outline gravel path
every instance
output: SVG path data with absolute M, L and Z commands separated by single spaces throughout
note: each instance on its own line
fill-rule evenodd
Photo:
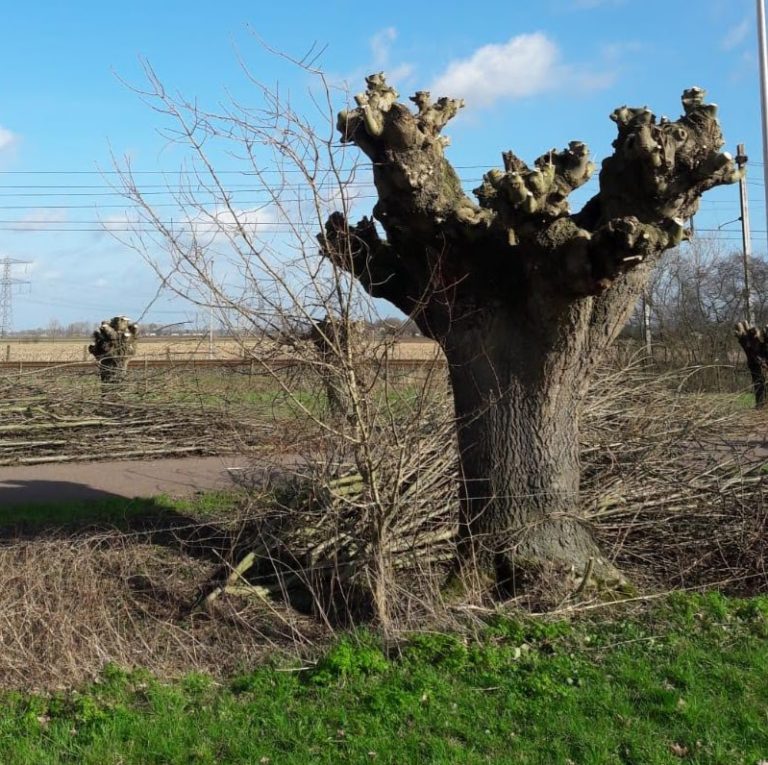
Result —
M 246 463 L 244 459 L 234 455 L 225 457 L 195 457 L 141 461 L 112 461 L 0 468 L 0 508 L 16 505 L 61 501 L 89 500 L 112 497 L 151 497 L 163 494 L 178 497 L 189 496 L 200 490 L 225 489 L 233 485 L 228 468 L 242 468 Z

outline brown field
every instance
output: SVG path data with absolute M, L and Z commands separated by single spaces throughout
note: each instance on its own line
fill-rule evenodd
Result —
M 156 338 L 142 338 L 138 345 L 136 359 L 165 359 L 178 361 L 195 358 L 200 359 L 231 359 L 242 358 L 245 354 L 243 345 L 235 340 L 215 339 L 211 348 L 207 338 L 160 337 Z M 90 340 L 86 338 L 69 338 L 53 340 L 49 338 L 26 338 L 21 340 L 7 339 L 0 343 L 0 362 L 26 361 L 79 362 L 93 360 L 87 350 Z M 435 343 L 428 340 L 407 340 L 396 343 L 391 353 L 392 359 L 423 360 L 433 360 L 439 352 Z

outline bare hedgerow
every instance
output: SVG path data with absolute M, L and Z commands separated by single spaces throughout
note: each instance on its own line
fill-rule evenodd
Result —
M 749 414 L 725 408 L 719 399 L 684 392 L 687 382 L 702 370 L 693 368 L 662 375 L 640 363 L 620 370 L 603 370 L 588 397 L 583 441 L 581 447 L 583 474 L 581 502 L 586 521 L 627 579 L 607 582 L 591 572 L 572 571 L 569 590 L 557 597 L 616 597 L 645 588 L 697 587 L 717 584 L 735 591 L 758 590 L 764 586 L 765 488 L 762 453 L 744 431 Z M 433 615 L 449 606 L 441 588 L 450 574 L 457 526 L 455 485 L 458 468 L 450 408 L 433 400 L 418 417 L 408 417 L 408 429 L 381 432 L 374 453 L 386 499 L 379 511 L 351 455 L 319 443 L 314 462 L 299 475 L 284 477 L 262 495 L 263 515 L 249 528 L 237 555 L 252 555 L 244 575 L 265 597 L 301 590 L 316 614 L 360 618 L 377 596 L 375 586 L 384 587 L 391 619 L 400 626 L 416 613 Z M 386 559 L 387 578 L 375 580 L 377 555 Z M 471 584 L 463 589 L 463 597 L 476 590 Z M 371 518 L 384 520 L 380 526 L 371 526 Z

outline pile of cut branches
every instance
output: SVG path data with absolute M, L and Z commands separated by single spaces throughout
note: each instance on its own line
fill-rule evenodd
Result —
M 605 370 L 594 383 L 585 410 L 582 441 L 582 508 L 606 552 L 637 581 L 674 586 L 690 586 L 723 581 L 744 582 L 762 574 L 765 553 L 764 458 L 748 435 L 752 413 L 729 410 L 716 399 L 681 392 L 682 384 L 696 369 L 660 375 L 637 365 L 617 371 Z M 245 578 L 258 583 L 262 596 L 301 585 L 318 592 L 330 588 L 365 587 L 385 561 L 390 571 L 422 572 L 451 560 L 455 540 L 458 463 L 447 396 L 422 410 L 430 414 L 376 434 L 376 475 L 364 476 L 350 456 L 327 460 L 270 488 L 271 509 L 249 531 L 237 564 L 249 552 L 246 569 L 233 570 L 215 592 L 236 592 Z
M 586 515 L 606 550 L 626 569 L 668 587 L 691 587 L 717 584 L 737 592 L 765 589 L 768 552 L 765 533 L 768 517 L 768 486 L 765 468 L 768 460 L 763 437 L 755 432 L 764 426 L 756 412 L 736 409 L 717 397 L 680 392 L 696 368 L 658 375 L 636 368 L 628 378 L 624 371 L 602 375 L 594 387 L 587 413 L 582 457 L 584 465 L 582 496 Z
M 98 460 L 222 453 L 235 447 L 246 446 L 264 438 L 266 426 L 224 416 L 221 412 L 182 404 L 169 403 L 133 396 L 94 399 L 66 389 L 27 383 L 9 377 L 0 379 L 0 466 Z
M 375 474 L 363 474 L 352 450 L 344 448 L 326 452 L 327 459 L 310 461 L 306 469 L 291 475 L 281 473 L 265 486 L 261 486 L 255 505 L 267 508 L 241 533 L 242 542 L 232 566 L 224 566 L 205 598 L 209 604 L 221 594 L 269 596 L 287 591 L 301 591 L 324 608 L 353 599 L 357 604 L 368 603 L 373 580 L 400 571 L 424 571 L 452 560 L 456 533 L 457 464 L 447 400 L 443 396 L 428 416 L 391 430 L 381 429 L 376 434 Z

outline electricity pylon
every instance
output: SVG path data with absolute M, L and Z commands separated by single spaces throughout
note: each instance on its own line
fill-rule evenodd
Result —
M 27 280 L 21 279 L 13 277 L 13 266 L 28 265 L 32 262 L 8 257 L 0 258 L 0 337 L 6 337 L 10 332 L 12 327 L 13 313 L 13 289 L 15 286 L 31 283 Z

